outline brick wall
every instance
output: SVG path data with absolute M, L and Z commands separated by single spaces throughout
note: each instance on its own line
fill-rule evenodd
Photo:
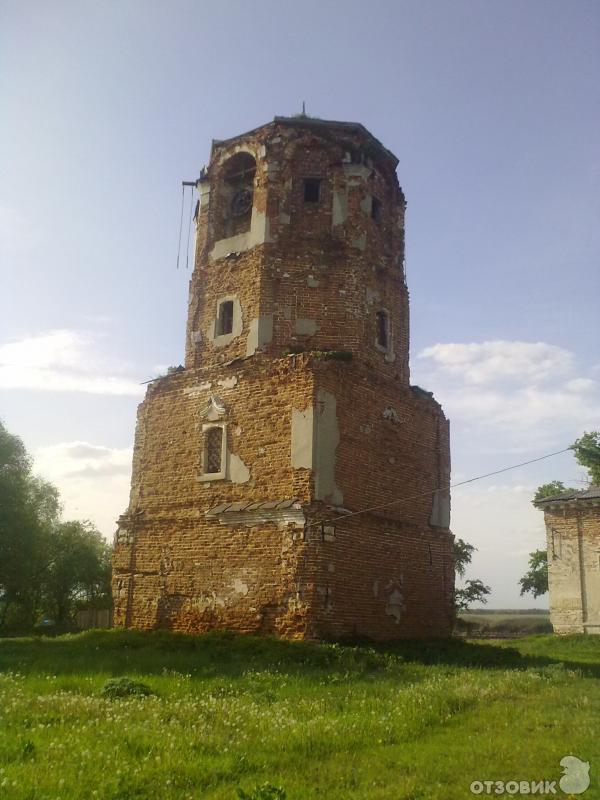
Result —
M 198 184 L 201 200 L 197 223 L 196 263 L 190 286 L 185 371 L 154 381 L 139 409 L 129 509 L 120 520 L 114 552 L 114 624 L 148 628 L 164 626 L 196 633 L 213 627 L 306 638 L 368 636 L 378 639 L 449 634 L 452 622 L 454 576 L 447 490 L 433 497 L 436 487 L 448 488 L 450 471 L 448 424 L 439 405 L 428 394 L 409 386 L 408 294 L 404 279 L 404 198 L 395 173 L 397 160 L 359 125 L 282 119 L 230 141 L 214 143 L 210 166 Z M 255 164 L 252 212 L 242 220 L 227 220 L 233 192 L 225 183 L 231 164 Z M 207 422 L 225 426 L 227 468 L 222 479 L 206 473 L 203 460 Z M 233 330 L 224 337 L 214 323 L 220 299 L 235 303 Z M 390 347 L 377 347 L 377 311 L 389 312 Z M 304 178 L 320 179 L 318 203 L 304 201 Z M 381 204 L 380 214 L 372 215 L 373 197 Z
M 550 508 L 544 506 L 547 540 L 550 607 L 551 621 L 555 632 L 560 634 L 581 633 L 600 633 L 600 505 L 577 501 L 554 505 Z

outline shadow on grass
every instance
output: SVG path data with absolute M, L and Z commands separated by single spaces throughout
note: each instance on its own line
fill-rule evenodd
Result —
M 589 637 L 570 637 L 562 640 L 549 636 L 521 640 L 514 646 L 451 639 L 419 641 L 406 640 L 383 644 L 368 642 L 337 644 L 296 642 L 216 631 L 197 636 L 161 631 L 143 631 L 96 630 L 53 638 L 31 637 L 16 639 L 0 639 L 0 670 L 10 670 L 28 674 L 158 674 L 172 671 L 190 675 L 194 678 L 237 678 L 250 671 L 266 671 L 286 675 L 297 675 L 315 681 L 337 675 L 341 677 L 368 678 L 383 672 L 390 677 L 417 679 L 420 666 L 436 666 L 449 668 L 510 669 L 544 668 L 560 665 L 589 677 L 600 677 L 600 642 L 589 643 Z M 525 652 L 528 646 L 538 652 Z

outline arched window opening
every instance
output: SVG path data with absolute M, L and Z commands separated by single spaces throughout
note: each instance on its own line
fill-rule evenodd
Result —
M 222 183 L 220 189 L 221 227 L 218 238 L 227 238 L 250 230 L 252 213 L 254 184 L 256 169 L 255 159 L 248 153 L 242 152 L 233 156 L 225 163 L 222 173 Z

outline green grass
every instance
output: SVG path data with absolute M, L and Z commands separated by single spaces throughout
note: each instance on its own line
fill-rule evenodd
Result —
M 560 778 L 559 760 L 569 753 L 591 762 L 592 784 L 583 799 L 599 798 L 600 764 L 600 637 L 533 637 L 498 643 L 453 641 L 432 643 L 409 642 L 383 647 L 297 643 L 213 633 L 201 637 L 117 631 L 93 631 L 50 639 L 0 639 L 0 798 L 12 800 L 178 800 L 202 798 L 236 800 L 238 786 L 251 796 L 255 787 L 267 782 L 285 789 L 287 800 L 449 800 L 473 797 L 468 788 L 472 780 L 548 780 Z M 153 694 L 136 693 L 113 699 L 102 695 L 106 681 L 125 676 L 146 685 Z
M 500 635 L 524 635 L 536 633 L 552 633 L 549 612 L 524 613 L 520 611 L 484 611 L 479 613 L 471 611 L 461 613 L 461 619 L 471 627 L 471 635 L 476 637 L 478 633 L 488 636 L 492 636 L 496 633 Z

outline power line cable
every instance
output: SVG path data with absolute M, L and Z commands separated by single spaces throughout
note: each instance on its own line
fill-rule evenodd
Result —
M 191 228 L 193 209 L 193 187 L 190 192 L 190 206 L 188 227 L 187 238 L 186 264 L 186 269 L 190 268 L 189 267 L 189 254 L 190 238 Z
M 182 229 L 184 209 L 184 198 L 185 186 L 183 183 L 182 186 L 181 209 L 178 243 L 177 260 L 176 269 L 179 269 L 180 255 L 181 245 Z
M 397 504 L 410 501 L 425 496 L 432 495 L 438 492 L 449 492 L 451 489 L 502 473 L 550 458 L 555 456 L 572 450 L 572 447 L 568 447 L 561 450 L 503 468 L 452 484 L 446 487 L 440 487 L 413 495 L 398 499 L 354 512 L 350 512 L 337 517 L 324 519 L 306 527 L 312 527 L 323 524 L 325 522 L 330 523 L 342 519 L 347 519 L 351 517 L 388 507 Z

